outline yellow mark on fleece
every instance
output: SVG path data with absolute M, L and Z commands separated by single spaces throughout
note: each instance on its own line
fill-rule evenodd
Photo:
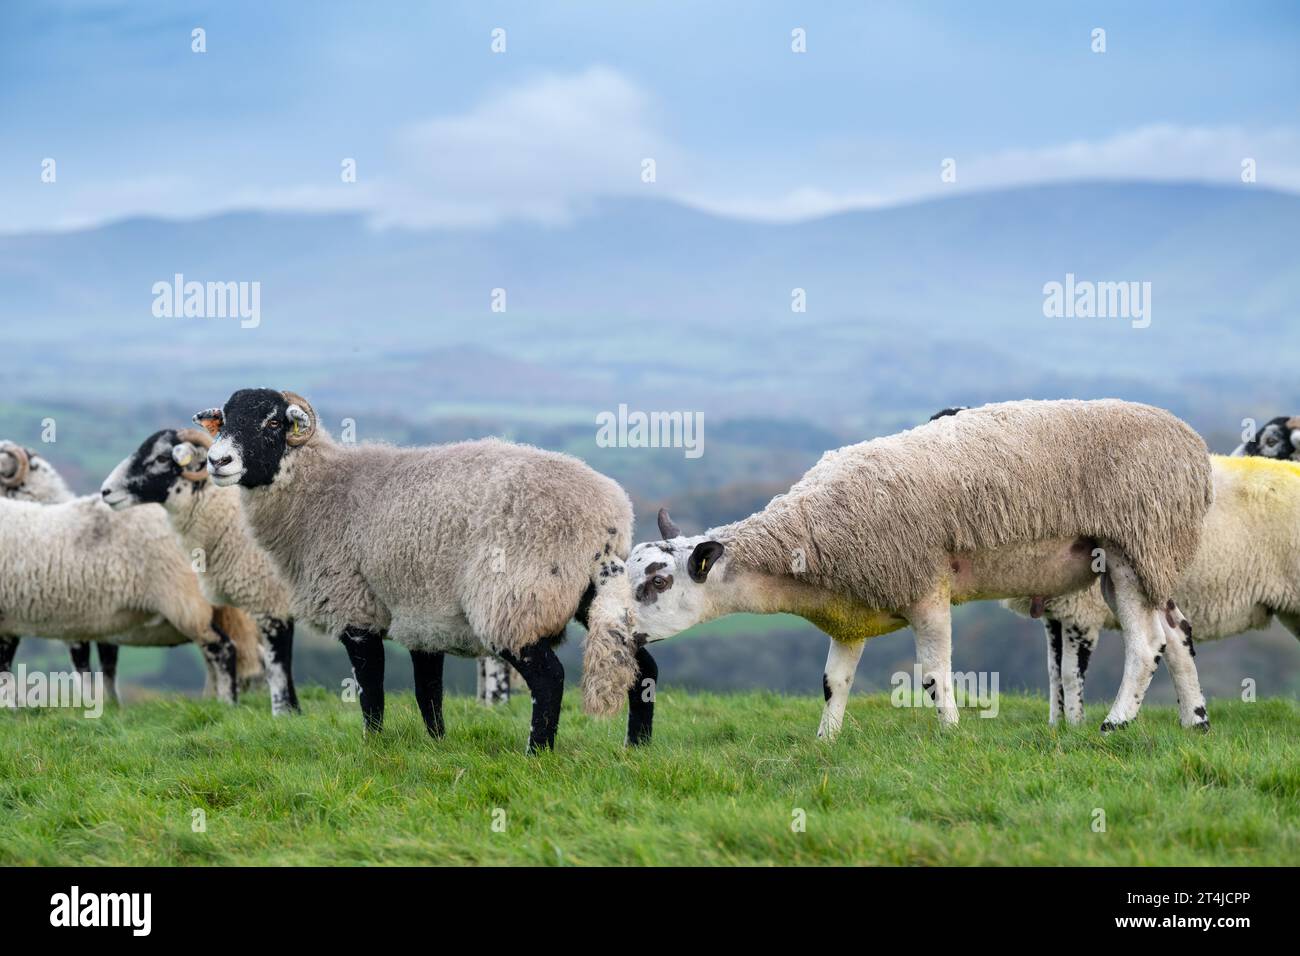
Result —
M 1218 455 L 1211 455 L 1212 462 L 1217 466 L 1230 471 L 1253 472 L 1266 474 L 1271 472 L 1286 478 L 1300 477 L 1300 463 L 1287 460 L 1280 460 L 1256 456 L 1233 457 Z
M 1279 495 L 1293 498 L 1300 494 L 1300 463 L 1257 457 L 1232 457 L 1212 456 L 1214 466 L 1237 479 L 1235 493 L 1246 497 Z
M 842 600 L 833 600 L 817 608 L 796 612 L 834 639 L 843 642 L 853 642 L 886 634 L 907 626 L 907 622 L 886 611 L 866 609 Z

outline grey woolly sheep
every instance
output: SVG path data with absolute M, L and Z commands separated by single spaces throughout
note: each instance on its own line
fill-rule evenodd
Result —
M 105 479 L 100 491 L 105 502 L 115 510 L 141 505 L 162 505 L 184 553 L 202 562 L 198 578 L 206 598 L 214 604 L 235 606 L 249 614 L 257 625 L 273 714 L 280 715 L 300 710 L 292 677 L 293 621 L 289 591 L 267 553 L 255 543 L 242 518 L 238 490 L 213 486 L 207 473 L 207 455 L 212 439 L 206 431 L 192 429 L 163 429 L 150 436 Z
M 1183 625 L 1182 645 L 1194 655 L 1193 630 L 1197 641 L 1213 640 L 1268 626 L 1274 615 L 1289 630 L 1300 638 L 1300 467 L 1292 461 L 1271 461 L 1263 457 L 1210 457 L 1216 495 L 1206 516 L 1199 550 L 1173 592 L 1178 606 L 1193 623 Z M 1062 713 L 1071 725 L 1083 720 L 1083 688 L 1086 669 L 1102 629 L 1118 629 L 1119 622 L 1106 603 L 1099 584 L 1078 592 L 1045 600 L 1019 598 L 1003 604 L 1021 615 L 1045 618 L 1051 688 L 1050 723 L 1056 724 Z
M 663 541 L 638 544 L 627 562 L 638 607 L 638 628 L 651 640 L 663 639 L 701 621 L 734 612 L 790 612 L 803 616 L 834 638 L 825 673 L 827 702 L 818 736 L 836 735 L 865 638 L 912 626 L 924 682 L 945 724 L 958 720 L 952 694 L 950 605 L 972 600 L 1072 593 L 1093 584 L 1101 558 L 1129 650 L 1121 692 L 1102 730 L 1112 729 L 1135 717 L 1163 646 L 1181 633 L 1168 625 L 1165 610 L 1175 583 L 1195 553 L 1212 492 L 1208 454 L 1200 437 L 1170 413 L 1146 406 L 1110 400 L 1003 403 L 964 411 L 898 434 L 828 452 L 797 484 L 751 517 L 688 539 L 661 513 Z M 1176 638 L 1170 645 L 1170 665 L 1185 689 L 1184 724 L 1204 724 L 1192 701 L 1201 698 L 1193 661 Z M 630 674 L 608 676 L 608 685 L 626 687 Z
M 632 600 L 623 562 L 630 545 L 633 509 L 620 486 L 571 457 L 492 439 L 408 450 L 377 444 L 338 445 L 319 426 L 316 414 L 301 396 L 266 388 L 235 391 L 223 408 L 199 413 L 194 419 L 216 436 L 208 455 L 208 471 L 217 485 L 239 485 L 244 515 L 256 541 L 268 551 L 291 588 L 297 617 L 341 638 L 351 660 L 367 730 L 381 729 L 384 709 L 382 640 L 385 635 L 409 648 L 414 668 L 417 700 L 430 735 L 442 736 L 442 666 L 445 652 L 468 656 L 496 653 L 521 673 L 534 697 L 529 750 L 553 747 L 563 691 L 563 669 L 552 647 L 575 614 L 588 625 L 587 655 L 650 673 L 653 663 L 633 634 Z M 649 740 L 653 705 L 630 693 L 629 743 Z
M 94 496 L 48 505 L 0 499 L 0 613 L 0 627 L 6 634 L 28 634 L 71 642 L 109 638 L 121 645 L 171 646 L 189 641 L 198 644 L 215 675 L 218 696 L 233 703 L 237 692 L 237 679 L 260 671 L 255 630 L 249 618 L 234 608 L 214 607 L 202 596 L 197 578 L 177 545 L 162 508 L 144 507 L 118 514 Z M 9 671 L 12 657 L 0 661 L 0 671 Z

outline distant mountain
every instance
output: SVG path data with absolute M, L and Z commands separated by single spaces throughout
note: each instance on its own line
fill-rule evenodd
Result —
M 1084 183 L 967 195 L 884 210 L 847 213 L 798 224 L 740 223 L 655 200 L 606 202 L 564 227 L 513 223 L 487 230 L 375 231 L 361 217 L 246 213 L 185 222 L 133 219 L 82 232 L 0 237 L 0 312 L 7 354 L 5 388 L 10 396 L 217 401 L 239 384 L 282 383 L 347 409 L 377 409 L 420 417 L 487 407 L 530 416 L 588 421 L 620 402 L 647 409 L 689 409 L 719 416 L 803 417 L 831 427 L 897 427 L 943 405 L 1009 397 L 1110 394 L 1153 401 L 1229 428 L 1243 416 L 1300 410 L 1292 369 L 1300 366 L 1300 198 L 1252 187 Z M 260 282 L 260 326 L 244 330 L 236 319 L 155 318 L 153 286 L 180 273 L 188 280 Z M 1151 326 L 1138 330 L 1126 319 L 1045 318 L 1044 283 L 1065 281 L 1068 272 L 1080 281 L 1151 282 Z M 791 311 L 794 289 L 806 290 L 807 312 Z M 491 311 L 493 289 L 505 289 L 506 312 Z

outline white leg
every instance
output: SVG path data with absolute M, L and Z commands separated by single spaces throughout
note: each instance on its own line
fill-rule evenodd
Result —
M 1101 729 L 1106 732 L 1119 728 L 1136 718 L 1158 663 L 1165 639 L 1163 630 L 1156 620 L 1157 610 L 1146 598 L 1131 567 L 1109 551 L 1109 567 L 1106 574 L 1113 590 L 1114 610 L 1122 629 L 1125 643 L 1125 663 L 1119 693 Z
M 264 639 L 259 648 L 264 667 L 264 674 L 271 701 L 271 711 L 273 716 L 281 716 L 292 713 L 295 709 L 291 706 L 290 675 L 270 645 Z
M 1062 655 L 1060 668 L 1062 687 L 1062 705 L 1066 721 L 1072 725 L 1079 725 L 1084 719 L 1084 678 L 1091 655 L 1099 636 L 1099 629 L 1086 627 L 1062 620 Z
M 477 698 L 480 703 L 488 706 L 508 702 L 510 697 L 511 667 L 498 657 L 487 655 L 478 658 L 477 678 Z
M 959 721 L 954 699 L 951 668 L 951 606 L 946 590 L 923 600 L 907 612 L 907 617 L 914 631 L 918 662 L 921 667 L 923 686 L 935 702 L 941 725 L 954 725 Z
M 1049 725 L 1054 726 L 1058 724 L 1062 714 L 1064 702 L 1062 679 L 1062 624 L 1058 619 L 1045 618 L 1044 623 L 1047 646 L 1047 658 L 1049 681 Z
M 1165 612 L 1157 612 L 1157 621 L 1162 626 L 1166 639 L 1165 647 L 1168 664 L 1178 697 L 1181 723 L 1183 727 L 1194 727 L 1208 732 L 1209 723 L 1203 694 L 1200 687 L 1198 674 L 1194 659 L 1195 654 L 1190 624 L 1171 600 Z
M 865 639 L 854 642 L 841 642 L 832 638 L 823 677 L 825 704 L 817 735 L 818 739 L 834 740 L 841 728 L 846 707 L 855 675 L 856 669 L 865 645 Z
M 203 659 L 205 670 L 205 681 L 202 693 L 202 698 L 207 699 L 215 696 L 217 683 L 216 673 L 212 663 L 204 654 Z

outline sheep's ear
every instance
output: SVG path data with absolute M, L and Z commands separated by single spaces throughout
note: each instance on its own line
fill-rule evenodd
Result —
M 315 430 L 315 423 L 309 406 L 302 405 L 292 401 L 287 407 L 285 414 L 290 424 L 290 428 L 286 436 L 286 442 L 291 446 L 297 446 L 303 444 L 311 437 Z
M 224 418 L 222 410 L 218 408 L 210 408 L 194 415 L 192 420 L 214 437 L 219 433 L 224 424 Z
M 713 567 L 722 556 L 726 547 L 718 541 L 711 540 L 703 542 L 696 546 L 688 560 L 688 574 L 695 583 L 704 583 Z
M 681 536 L 681 531 L 672 520 L 666 508 L 660 508 L 657 515 L 658 528 L 661 535 L 665 540 L 670 540 Z

